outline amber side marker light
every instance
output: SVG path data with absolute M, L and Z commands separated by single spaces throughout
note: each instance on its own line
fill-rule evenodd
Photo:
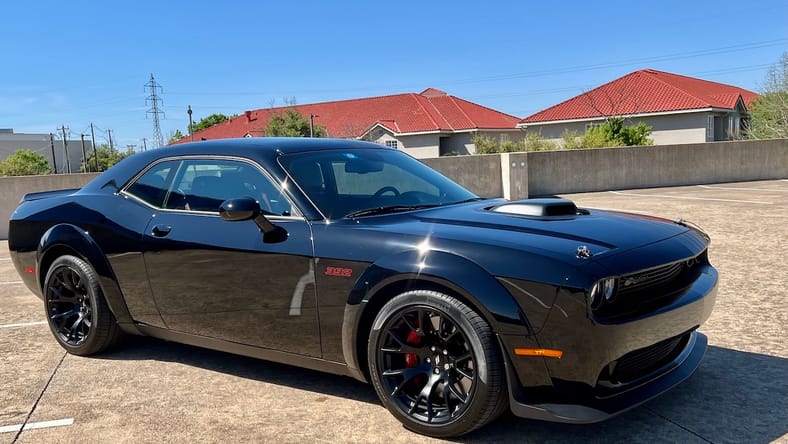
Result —
M 524 348 L 515 348 L 514 351 L 516 355 L 521 356 L 537 356 L 555 358 L 560 359 L 564 353 L 559 350 L 544 349 Z

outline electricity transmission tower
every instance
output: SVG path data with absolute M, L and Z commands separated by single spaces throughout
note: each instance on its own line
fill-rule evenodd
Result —
M 163 102 L 160 96 L 163 92 L 162 87 L 155 80 L 153 74 L 151 74 L 150 79 L 145 85 L 146 91 L 150 92 L 146 100 L 146 105 L 150 105 L 150 109 L 147 110 L 146 115 L 146 119 L 148 114 L 152 115 L 153 121 L 153 143 L 157 149 L 165 145 L 160 126 L 159 115 L 163 118 L 165 117 L 165 113 L 160 109 L 163 105 Z

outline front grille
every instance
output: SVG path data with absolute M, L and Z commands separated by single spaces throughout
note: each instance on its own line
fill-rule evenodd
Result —
M 613 296 L 608 300 L 603 300 L 599 307 L 594 308 L 594 316 L 601 321 L 617 321 L 625 318 L 639 316 L 669 305 L 684 295 L 701 273 L 704 265 L 708 263 L 705 252 L 696 257 L 650 269 L 620 276 L 617 281 Z
M 647 347 L 630 352 L 607 365 L 600 375 L 599 382 L 604 386 L 627 384 L 660 369 L 675 359 L 685 348 L 690 338 L 691 332 L 662 341 Z
M 663 285 L 673 280 L 684 270 L 685 266 L 684 261 L 679 263 L 671 264 L 648 271 L 622 276 L 619 281 L 619 285 L 618 296 L 623 296 Z
M 674 359 L 683 349 L 687 342 L 689 334 L 667 340 L 642 349 L 631 352 L 625 355 L 618 360 L 611 375 L 611 381 L 626 383 L 663 366 Z

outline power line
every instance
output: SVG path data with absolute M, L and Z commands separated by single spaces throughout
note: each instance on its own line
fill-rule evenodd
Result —
M 159 120 L 159 115 L 165 117 L 164 111 L 160 110 L 160 103 L 163 105 L 162 99 L 158 96 L 164 92 L 162 88 L 156 81 L 152 73 L 150 79 L 144 86 L 149 90 L 149 95 L 146 100 L 146 105 L 150 104 L 151 108 L 146 113 L 146 118 L 149 113 L 153 116 L 153 134 L 154 144 L 156 148 L 164 147 L 164 139 L 162 135 Z

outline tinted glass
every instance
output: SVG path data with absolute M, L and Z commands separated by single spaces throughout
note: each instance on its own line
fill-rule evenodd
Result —
M 166 208 L 199 211 L 218 212 L 222 202 L 229 199 L 244 197 L 250 197 L 258 201 L 264 214 L 290 215 L 292 211 L 291 205 L 281 192 L 278 186 L 274 185 L 257 167 L 244 162 L 228 160 L 183 160 L 176 175 L 173 187 L 167 199 Z
M 144 174 L 134 183 L 126 189 L 126 192 L 142 200 L 155 207 L 162 207 L 168 190 L 167 183 L 168 179 L 177 167 L 178 161 L 167 161 L 155 165 Z
M 417 160 L 401 152 L 385 149 L 342 150 L 300 153 L 281 156 L 280 163 L 323 214 L 330 218 L 338 218 L 362 210 L 387 206 L 420 206 L 449 204 L 473 198 L 475 195 Z

